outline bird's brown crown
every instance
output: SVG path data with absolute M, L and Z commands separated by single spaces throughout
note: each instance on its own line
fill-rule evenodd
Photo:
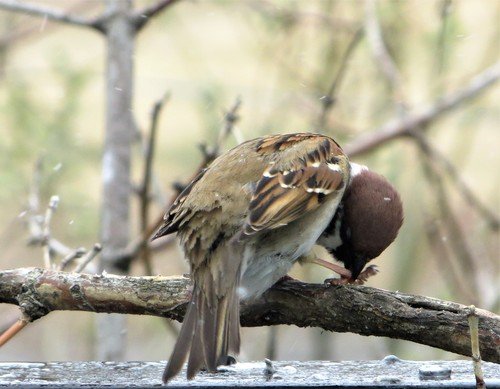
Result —
M 368 261 L 378 256 L 394 241 L 403 222 L 403 208 L 399 194 L 391 184 L 383 177 L 371 171 L 364 170 L 353 177 L 351 182 L 346 190 L 343 201 L 343 223 L 349 230 L 349 238 L 353 252 L 363 254 Z

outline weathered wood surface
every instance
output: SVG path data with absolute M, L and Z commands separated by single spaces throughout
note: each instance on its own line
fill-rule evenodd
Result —
M 176 388 L 189 387 L 216 387 L 221 388 L 242 387 L 247 388 L 270 387 L 277 388 L 281 387 L 292 388 L 308 387 L 353 388 L 475 388 L 475 382 L 471 361 L 403 361 L 391 356 L 379 361 L 351 361 L 338 363 L 322 361 L 302 362 L 273 362 L 275 373 L 271 375 L 265 372 L 266 367 L 265 362 L 240 363 L 224 368 L 217 374 L 201 373 L 193 381 L 185 381 L 185 370 L 167 386 Z M 65 362 L 43 363 L 0 363 L 0 386 L 25 387 L 35 388 L 40 387 L 80 388 L 101 387 L 111 388 L 122 387 L 161 387 L 161 377 L 165 362 Z M 483 368 L 485 375 L 486 384 L 489 389 L 500 388 L 500 364 L 484 363 Z M 451 371 L 451 377 L 447 379 L 422 379 L 420 371 L 433 370 L 428 367 Z
M 469 311 L 466 306 L 452 302 L 361 286 L 336 286 L 317 284 L 308 284 L 297 281 L 285 281 L 274 286 L 257 301 L 242 306 L 241 322 L 243 326 L 259 326 L 285 324 L 307 327 L 319 327 L 329 331 L 358 333 L 364 335 L 384 336 L 416 342 L 467 356 L 471 354 L 469 327 L 467 318 Z M 184 277 L 124 277 L 108 275 L 90 275 L 32 268 L 0 271 L 0 303 L 18 304 L 32 320 L 41 317 L 53 310 L 76 310 L 113 313 L 146 314 L 169 317 L 178 320 L 182 319 L 189 296 L 189 279 Z M 488 311 L 476 309 L 479 320 L 479 337 L 482 359 L 500 364 L 500 317 Z

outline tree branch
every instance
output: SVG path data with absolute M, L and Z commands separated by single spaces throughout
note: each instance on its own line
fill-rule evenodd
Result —
M 500 77 L 500 61 L 493 65 L 474 77 L 464 88 L 447 95 L 439 99 L 432 104 L 418 111 L 403 118 L 393 119 L 372 132 L 361 135 L 344 149 L 350 157 L 360 155 L 386 144 L 390 141 L 400 137 L 408 135 L 408 131 L 416 129 L 424 126 L 430 122 L 437 119 L 447 112 L 457 107 L 461 104 L 476 97 L 498 81 Z
M 157 130 L 158 127 L 159 115 L 164 105 L 170 96 L 166 94 L 155 103 L 151 115 L 151 125 L 146 144 L 144 167 L 141 186 L 139 191 L 140 197 L 140 213 L 141 233 L 146 235 L 149 225 L 149 208 L 151 201 L 151 193 L 153 157 L 154 155 Z M 153 270 L 151 262 L 151 253 L 148 240 L 143 240 L 141 249 L 143 262 L 145 266 L 146 275 L 153 275 Z
M 161 0 L 156 3 L 150 6 L 144 8 L 133 13 L 131 20 L 137 31 L 141 30 L 151 19 L 151 18 L 165 9 L 169 6 L 177 2 L 179 0 Z
M 36 4 L 24 2 L 20 2 L 15 0 L 0 0 L 0 9 L 2 9 L 13 12 L 17 12 L 47 18 L 47 19 L 60 22 L 79 26 L 90 27 L 99 31 L 103 32 L 103 27 L 99 19 L 90 19 L 82 18 L 78 16 L 72 15 L 60 10 Z
M 259 301 L 243 305 L 241 321 L 243 326 L 258 326 L 284 324 L 306 327 L 313 326 L 336 332 L 352 332 L 364 335 L 384 336 L 412 341 L 467 356 L 471 355 L 468 320 L 469 308 L 463 305 L 421 296 L 417 296 L 360 286 L 332 286 L 317 284 L 307 284 L 297 281 L 283 281 L 265 293 Z M 32 268 L 10 270 L 0 271 L 0 303 L 18 304 L 23 310 L 24 314 L 35 320 L 54 310 L 75 310 L 97 312 L 156 315 L 180 320 L 183 316 L 190 292 L 188 277 L 131 277 L 79 274 Z M 479 319 L 479 340 L 484 361 L 500 363 L 500 317 L 490 312 L 478 309 L 476 313 Z
M 415 131 L 410 131 L 409 135 L 413 137 L 425 155 L 432 161 L 441 166 L 442 170 L 447 174 L 451 182 L 456 188 L 459 193 L 467 203 L 479 213 L 487 222 L 490 228 L 496 231 L 500 229 L 500 217 L 496 214 L 494 210 L 489 209 L 477 196 L 460 175 L 456 168 L 447 157 L 438 150 L 421 132 Z
M 377 64 L 388 83 L 392 92 L 392 96 L 402 115 L 406 111 L 404 102 L 405 100 L 402 87 L 401 79 L 401 75 L 391 56 L 390 56 L 382 35 L 381 27 L 378 20 L 376 8 L 375 0 L 366 0 L 365 9 L 365 28 L 367 39 L 373 55 L 375 57 Z
M 342 57 L 337 73 L 328 90 L 326 95 L 324 95 L 320 98 L 322 107 L 318 121 L 317 127 L 323 130 L 326 124 L 328 115 L 336 100 L 336 95 L 340 84 L 343 79 L 350 60 L 356 48 L 364 35 L 364 30 L 360 27 L 354 34 Z

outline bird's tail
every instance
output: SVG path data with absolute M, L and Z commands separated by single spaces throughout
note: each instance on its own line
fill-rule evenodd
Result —
M 187 378 L 192 379 L 203 368 L 215 373 L 218 365 L 225 364 L 229 353 L 238 354 L 240 346 L 239 321 L 239 298 L 236 292 L 239 281 L 239 270 L 236 278 L 236 282 L 221 294 L 219 292 L 213 279 L 210 271 L 206 270 L 201 274 L 196 275 L 191 299 L 175 346 L 163 375 L 163 382 L 166 383 L 178 374 L 189 353 L 187 372 Z

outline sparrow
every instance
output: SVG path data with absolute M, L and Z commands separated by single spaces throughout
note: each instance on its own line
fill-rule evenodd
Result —
M 307 132 L 263 137 L 242 143 L 216 159 L 187 186 L 165 214 L 163 223 L 152 239 L 176 232 L 189 262 L 193 284 L 192 294 L 179 335 L 163 376 L 165 384 L 180 372 L 184 361 L 188 359 L 187 378 L 191 379 L 203 368 L 212 372 L 227 361 L 229 354 L 238 353 L 240 345 L 239 322 L 239 305 L 241 300 L 250 300 L 258 297 L 286 274 L 295 262 L 308 255 L 323 232 L 330 224 L 350 180 L 350 167 L 348 159 L 338 144 L 330 137 Z
M 374 266 L 370 266 L 363 270 L 368 262 L 377 257 L 395 240 L 402 225 L 404 219 L 402 202 L 398 192 L 383 176 L 371 171 L 365 166 L 350 162 L 351 169 L 350 180 L 334 216 L 329 224 L 318 239 L 317 243 L 325 248 L 338 260 L 344 264 L 345 269 L 324 260 L 312 257 L 310 261 L 333 270 L 341 275 L 341 281 L 336 283 L 363 283 L 369 277 L 377 273 Z

